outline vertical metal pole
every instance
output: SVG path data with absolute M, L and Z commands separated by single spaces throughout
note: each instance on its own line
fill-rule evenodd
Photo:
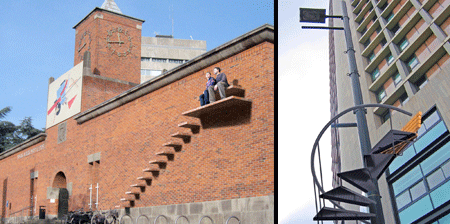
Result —
M 357 67 L 354 48 L 352 40 L 350 27 L 349 20 L 346 3 L 346 2 L 342 0 L 343 20 L 345 36 L 347 47 L 347 52 L 349 64 L 350 73 L 349 75 L 351 79 L 352 85 L 352 89 L 354 101 L 355 106 L 363 104 L 363 100 Z M 355 113 L 356 114 L 357 124 L 358 131 L 363 160 L 364 167 L 368 167 L 364 158 L 365 155 L 370 155 L 371 146 L 368 128 L 365 113 L 366 113 L 365 109 L 357 109 Z M 371 219 L 371 224 L 384 224 L 384 218 L 382 209 L 381 198 L 376 177 L 372 179 L 376 187 L 376 190 L 368 192 L 368 197 L 376 202 L 376 204 L 370 205 L 369 208 L 370 212 L 376 214 L 376 217 Z

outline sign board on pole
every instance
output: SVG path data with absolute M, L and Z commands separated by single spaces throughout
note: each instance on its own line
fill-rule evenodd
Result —
M 326 10 L 324 9 L 318 9 L 304 8 L 300 8 L 300 22 L 308 22 L 321 23 L 325 23 L 326 14 Z

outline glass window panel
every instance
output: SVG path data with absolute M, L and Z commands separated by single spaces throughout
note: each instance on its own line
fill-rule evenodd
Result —
M 449 161 L 443 165 L 442 168 L 443 171 L 446 178 L 449 178 L 450 176 L 450 161 Z
M 440 168 L 428 176 L 426 178 L 429 185 L 429 188 L 432 189 L 439 184 L 445 180 L 444 174 Z
M 422 162 L 421 165 L 423 171 L 425 175 L 426 175 L 439 166 L 449 158 L 450 158 L 450 142 L 448 143 L 447 143 L 434 153 Z
M 374 59 L 375 55 L 373 52 L 369 57 L 369 62 L 370 62 Z
M 419 166 L 417 166 L 415 167 L 407 173 L 392 184 L 394 190 L 394 194 L 397 194 L 408 188 L 414 183 L 418 181 L 418 180 L 422 178 L 422 175 Z
M 377 79 L 380 74 L 378 69 L 375 69 L 372 73 L 372 79 L 373 81 L 376 80 L 376 77 Z
M 400 195 L 396 197 L 397 207 L 399 210 L 411 202 L 411 198 L 408 190 L 407 190 L 401 194 Z
M 440 219 L 439 218 L 439 223 L 441 224 L 445 224 L 450 223 L 450 213 L 448 214 Z
M 398 73 L 393 76 L 394 82 L 395 85 L 399 84 L 401 81 L 402 80 L 400 74 Z
M 421 217 L 432 210 L 433 209 L 430 198 L 428 195 L 426 196 L 399 213 L 399 217 L 402 224 L 407 224 L 411 223 L 417 219 Z
M 380 102 L 386 97 L 386 93 L 384 89 L 380 89 L 377 93 L 377 98 L 378 102 Z
M 431 127 L 440 120 L 440 119 L 439 115 L 437 111 L 434 112 L 428 117 L 427 118 L 423 123 L 424 123 L 427 129 L 429 129 Z
M 393 56 L 391 55 L 390 54 L 387 58 L 387 64 L 390 65 L 394 60 Z
M 419 85 L 419 89 L 423 89 L 423 88 L 428 82 L 427 78 L 426 80 L 425 78 L 424 81 Z
M 409 44 L 409 43 L 407 39 L 405 39 L 400 43 L 400 48 L 402 52 Z
M 421 126 L 418 131 L 418 137 L 419 137 L 425 133 L 426 131 L 425 125 L 421 125 Z
M 408 161 L 415 155 L 416 155 L 415 151 L 412 145 L 405 150 L 404 151 L 402 156 L 397 156 L 390 165 L 389 167 L 389 171 L 391 174 Z
M 416 57 L 411 58 L 408 62 L 408 66 L 409 66 L 411 70 L 419 64 L 419 62 Z
M 394 17 L 394 14 L 392 13 L 390 14 L 389 15 L 387 19 L 387 23 L 388 22 Z
M 412 200 L 415 200 L 421 196 L 425 193 L 426 193 L 426 190 L 425 185 L 423 181 L 421 181 L 418 183 L 410 189 L 411 196 Z
M 417 153 L 422 150 L 446 131 L 448 130 L 442 120 L 441 122 L 436 125 L 435 127 L 430 130 L 425 134 L 418 139 L 415 143 L 415 148 Z M 448 147 L 447 145 L 449 144 L 446 144 L 447 148 Z
M 447 181 L 447 182 L 436 189 L 430 193 L 431 198 L 435 207 L 438 207 L 446 202 L 450 200 L 450 181 Z

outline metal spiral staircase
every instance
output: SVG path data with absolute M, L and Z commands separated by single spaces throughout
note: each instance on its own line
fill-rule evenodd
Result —
M 370 223 L 362 220 L 369 220 L 375 217 L 375 214 L 348 210 L 341 206 L 340 202 L 363 206 L 376 205 L 375 201 L 343 186 L 339 186 L 329 191 L 325 192 L 323 188 L 323 181 L 320 154 L 319 141 L 324 133 L 338 118 L 351 111 L 368 107 L 382 107 L 386 108 L 390 111 L 395 110 L 410 116 L 413 114 L 393 106 L 378 104 L 364 104 L 347 109 L 336 116 L 327 123 L 318 136 L 314 144 L 311 156 L 311 168 L 314 184 L 314 190 L 316 206 L 316 214 L 313 219 L 318 222 L 328 220 L 360 220 L 365 223 Z M 367 167 L 338 173 L 338 177 L 360 190 L 367 193 L 375 190 L 377 184 L 372 180 L 378 180 L 397 155 L 401 153 L 408 144 L 415 139 L 417 135 L 417 130 L 420 128 L 421 112 L 414 116 L 402 130 L 392 130 L 392 115 L 391 118 L 391 130 L 373 147 L 369 155 L 363 155 L 364 161 Z M 318 155 L 320 175 L 320 183 L 315 171 L 315 160 L 316 150 Z M 325 199 L 332 203 L 334 208 L 325 206 Z

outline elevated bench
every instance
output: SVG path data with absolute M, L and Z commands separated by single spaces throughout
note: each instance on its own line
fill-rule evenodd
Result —
M 208 104 L 204 106 L 193 109 L 182 113 L 182 115 L 187 116 L 193 117 L 200 118 L 204 115 L 210 114 L 215 111 L 230 107 L 239 106 L 247 106 L 251 105 L 252 101 L 247 99 L 242 98 L 237 96 L 229 96 L 229 97 L 219 100 L 213 103 Z
M 230 86 L 226 88 L 225 93 L 226 93 L 226 97 L 232 96 L 245 97 L 245 89 L 241 88 L 240 86 L 234 85 L 230 85 Z M 216 101 L 221 99 L 220 95 L 218 91 L 215 91 L 215 97 Z
M 400 154 L 409 144 L 411 142 L 417 137 L 417 132 L 421 126 L 422 112 L 419 111 L 416 115 L 414 115 L 406 125 L 400 131 L 396 130 L 390 130 L 377 144 L 373 149 L 372 154 L 378 154 L 376 153 L 387 154 Z

